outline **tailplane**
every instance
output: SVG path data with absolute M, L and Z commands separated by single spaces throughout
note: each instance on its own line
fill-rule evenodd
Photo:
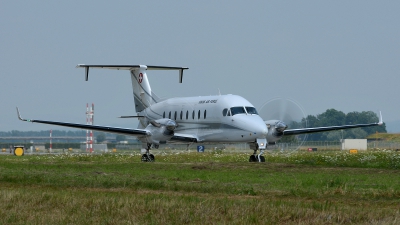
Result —
M 158 102 L 159 98 L 152 92 L 146 71 L 149 70 L 179 70 L 179 82 L 182 83 L 183 74 L 183 70 L 188 69 L 187 67 L 173 67 L 157 66 L 135 65 L 90 65 L 80 64 L 76 66 L 78 67 L 85 68 L 85 80 L 88 81 L 89 68 L 115 69 L 116 70 L 129 70 L 131 75 L 134 99 L 136 112 L 140 112 L 153 104 Z

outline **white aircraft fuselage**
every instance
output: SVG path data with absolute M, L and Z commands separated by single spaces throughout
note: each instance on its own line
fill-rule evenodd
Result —
M 147 126 L 147 119 L 156 120 L 166 118 L 174 120 L 178 125 L 175 130 L 176 133 L 184 133 L 198 138 L 198 142 L 223 142 L 227 143 L 234 142 L 253 142 L 258 138 L 265 138 L 268 132 L 268 129 L 262 118 L 256 113 L 255 108 L 252 104 L 241 96 L 233 95 L 218 95 L 214 96 L 182 97 L 169 99 L 153 104 L 138 115 L 146 116 L 146 119 L 140 119 L 143 127 Z M 232 108 L 239 112 L 233 115 Z

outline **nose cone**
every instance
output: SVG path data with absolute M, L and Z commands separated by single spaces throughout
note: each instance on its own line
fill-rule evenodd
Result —
M 246 121 L 249 126 L 251 126 L 253 132 L 260 137 L 265 138 L 268 133 L 268 129 L 265 123 L 261 118 L 262 117 L 256 116 L 252 116 L 248 118 L 251 120 L 247 121 Z
M 260 133 L 264 136 L 266 136 L 268 133 L 268 129 L 265 123 L 262 121 L 262 125 L 261 123 L 259 130 L 260 128 Z

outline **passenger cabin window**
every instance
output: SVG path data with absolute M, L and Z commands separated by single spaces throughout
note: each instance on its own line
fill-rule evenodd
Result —
M 206 119 L 206 109 L 204 112 L 204 119 Z
M 200 119 L 200 110 L 198 110 L 198 119 Z
M 178 119 L 177 118 L 177 112 L 175 110 L 174 116 L 174 120 Z
M 165 110 L 163 113 L 163 118 L 165 118 Z
M 222 115 L 225 116 L 226 116 L 227 112 L 228 114 L 228 109 L 224 109 L 223 111 L 222 109 Z
M 245 107 L 248 114 L 253 114 L 258 115 L 258 114 L 257 110 L 253 107 Z
M 186 120 L 188 120 L 188 110 L 186 113 Z
M 171 119 L 171 110 L 169 113 L 169 117 L 167 118 Z
M 245 107 L 233 107 L 230 109 L 232 116 L 238 114 L 246 114 L 246 112 L 244 108 Z
M 195 111 L 193 109 L 192 116 L 193 121 L 194 119 Z
M 180 120 L 182 120 L 182 118 L 183 112 L 181 110 L 180 116 Z

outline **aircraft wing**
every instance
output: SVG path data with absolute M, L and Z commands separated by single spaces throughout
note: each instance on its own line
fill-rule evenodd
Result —
M 104 126 L 94 125 L 79 124 L 73 123 L 64 122 L 50 121 L 28 119 L 25 119 L 21 118 L 18 108 L 17 109 L 18 117 L 20 120 L 29 122 L 47 124 L 74 128 L 92 130 L 105 132 L 114 133 L 132 136 L 146 136 L 151 135 L 151 133 L 145 130 L 141 129 L 134 129 L 115 127 Z
M 294 135 L 312 133 L 321 132 L 337 130 L 347 129 L 363 127 L 377 126 L 382 124 L 376 123 L 372 123 L 370 124 L 361 124 L 351 125 L 335 126 L 323 127 L 307 128 L 293 129 L 289 129 L 284 131 L 284 135 Z
M 284 135 L 294 135 L 312 133 L 321 132 L 337 130 L 347 129 L 363 127 L 378 126 L 382 125 L 383 123 L 382 115 L 380 111 L 380 115 L 379 122 L 375 123 L 365 124 L 345 125 L 339 126 L 317 127 L 312 128 L 308 128 L 292 129 L 284 130 Z

